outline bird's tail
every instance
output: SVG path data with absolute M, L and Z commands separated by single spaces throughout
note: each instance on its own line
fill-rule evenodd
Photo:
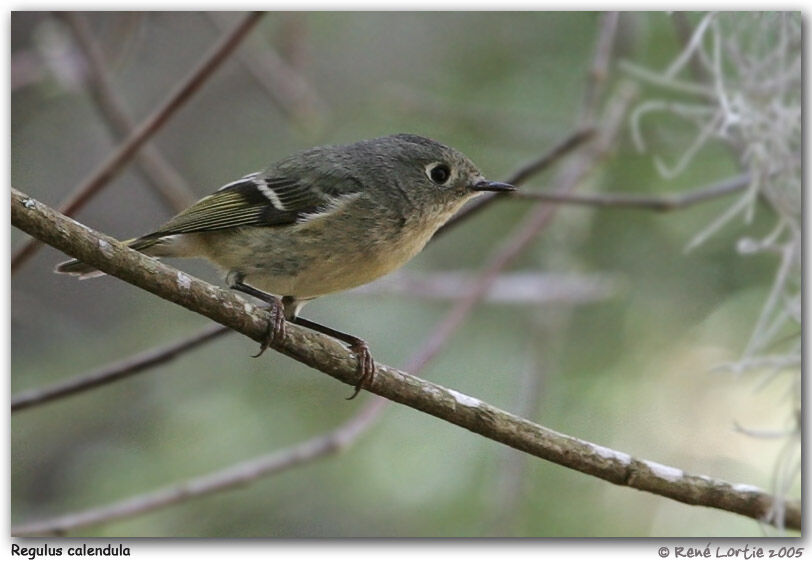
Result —
M 67 274 L 76 276 L 80 279 L 88 279 L 104 275 L 104 272 L 100 271 L 94 267 L 77 260 L 73 259 L 61 263 L 56 266 L 54 272 L 62 274 Z M 140 237 L 123 242 L 132 249 L 143 252 L 147 255 L 152 255 L 150 248 L 160 243 L 160 238 L 154 237 Z

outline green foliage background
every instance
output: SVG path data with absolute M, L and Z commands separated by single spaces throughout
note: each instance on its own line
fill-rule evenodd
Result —
M 613 275 L 621 288 L 612 298 L 591 304 L 482 305 L 421 376 L 525 416 L 555 430 L 684 470 L 770 489 L 772 467 L 782 442 L 758 439 L 733 431 L 734 422 L 757 429 L 784 425 L 788 416 L 781 384 L 757 390 L 753 379 L 709 371 L 720 363 L 736 359 L 744 347 L 771 282 L 776 262 L 769 256 L 740 257 L 733 249 L 744 228 L 736 221 L 693 253 L 682 252 L 689 239 L 729 204 L 722 200 L 665 215 L 646 211 L 564 208 L 512 270 Z M 155 139 L 158 146 L 200 195 L 289 153 L 315 144 L 348 142 L 406 130 L 431 137 L 461 149 L 490 177 L 500 180 L 565 137 L 575 127 L 596 39 L 598 13 L 346 13 L 269 13 L 253 34 L 285 53 L 287 44 L 298 45 L 302 70 L 330 110 L 308 125 L 292 124 L 237 61 L 229 61 Z M 461 536 L 760 536 L 758 523 L 732 514 L 690 506 L 613 485 L 515 452 L 421 413 L 394 404 L 370 432 L 344 452 L 239 489 L 76 533 L 105 536 L 420 537 Z M 354 414 L 368 396 L 347 403 L 348 388 L 273 351 L 252 360 L 255 344 L 231 334 L 202 349 L 131 379 L 11 417 L 12 524 L 123 499 L 290 445 L 331 429 Z M 11 393 L 53 382 L 190 334 L 207 321 L 109 277 L 82 282 L 50 273 L 63 256 L 47 247 L 11 279 Z M 11 101 L 11 184 L 48 204 L 57 205 L 115 146 L 84 90 L 44 70 L 41 79 L 13 90 Z M 132 14 L 95 13 L 88 16 L 112 64 L 112 79 L 136 118 L 148 115 L 216 40 L 220 31 L 201 13 L 147 13 L 131 28 Z M 451 305 L 405 296 L 329 296 L 307 307 L 310 318 L 367 338 L 378 361 L 401 366 Z M 625 131 L 610 157 L 581 190 L 655 195 L 691 189 L 737 173 L 729 152 L 712 145 L 675 181 L 658 177 L 650 154 L 637 154 Z M 527 203 L 505 201 L 431 245 L 406 268 L 414 274 L 451 270 L 477 270 L 527 212 Z M 131 167 L 77 215 L 78 221 L 125 239 L 156 227 L 171 214 Z M 668 14 L 640 13 L 621 16 L 617 55 L 658 70 L 675 58 L 680 45 Z M 17 13 L 11 16 L 12 54 L 37 53 L 52 30 L 47 13 Z M 653 149 L 675 158 L 690 141 L 691 131 L 677 123 L 651 128 Z M 184 270 L 216 282 L 217 274 L 205 264 L 177 262 Z M 536 377 L 536 407 L 525 412 L 527 377 Z M 544 190 L 554 171 L 535 177 L 525 189 Z M 771 222 L 759 213 L 749 232 L 765 233 Z M 613 65 L 609 91 L 625 76 Z M 25 238 L 12 228 L 12 249 Z

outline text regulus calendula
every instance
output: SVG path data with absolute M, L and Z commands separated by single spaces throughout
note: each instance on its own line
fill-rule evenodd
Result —
M 422 249 L 436 231 L 470 199 L 485 191 L 501 192 L 516 189 L 508 184 L 486 180 L 474 164 L 460 152 L 430 139 L 411 134 L 398 134 L 340 146 L 315 147 L 282 159 L 261 172 L 253 173 L 226 185 L 186 209 L 153 232 L 126 242 L 132 248 L 153 257 L 204 257 L 224 270 L 227 285 L 269 303 L 272 320 L 261 354 L 274 339 L 283 335 L 286 320 L 346 342 L 359 359 L 359 380 L 352 398 L 373 379 L 374 364 L 366 341 L 297 316 L 303 304 L 317 297 L 365 284 L 402 266 Z M 55 271 L 87 278 L 103 274 L 90 266 L 73 260 L 59 264 Z

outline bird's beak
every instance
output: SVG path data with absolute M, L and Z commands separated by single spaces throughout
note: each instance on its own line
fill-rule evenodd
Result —
M 508 183 L 498 182 L 481 179 L 471 185 L 471 189 L 475 191 L 505 192 L 516 191 L 516 187 Z

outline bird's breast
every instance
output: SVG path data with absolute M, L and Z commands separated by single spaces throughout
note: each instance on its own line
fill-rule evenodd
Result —
M 348 224 L 338 215 L 325 215 L 314 221 L 298 224 L 294 227 L 249 227 L 231 236 L 218 236 L 209 238 L 207 257 L 229 272 L 236 271 L 245 276 L 245 282 L 259 289 L 275 295 L 309 298 L 346 290 L 368 283 L 401 267 L 423 249 L 434 233 L 456 211 L 457 207 L 434 208 L 431 213 L 396 217 L 377 213 L 368 213 Z

